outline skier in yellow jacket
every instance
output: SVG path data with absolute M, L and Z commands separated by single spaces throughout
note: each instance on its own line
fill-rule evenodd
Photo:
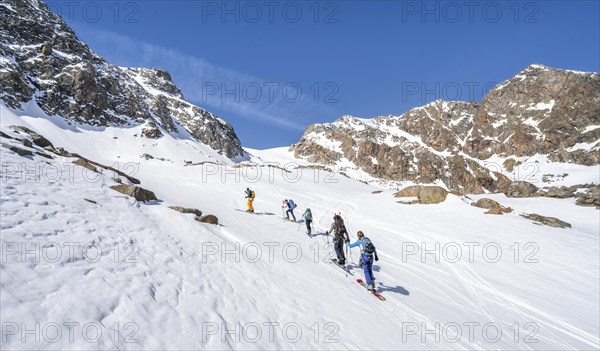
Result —
M 245 199 L 246 198 L 248 199 L 247 204 L 247 212 L 255 213 L 254 212 L 253 202 L 255 197 L 255 192 L 247 188 L 245 193 L 246 193 Z

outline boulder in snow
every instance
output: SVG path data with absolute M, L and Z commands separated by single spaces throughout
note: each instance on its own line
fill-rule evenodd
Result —
M 170 209 L 183 213 L 187 214 L 188 213 L 194 214 L 198 217 L 200 217 L 202 216 L 202 212 L 200 210 L 193 208 L 187 208 L 179 206 L 169 206 Z
M 600 209 L 600 185 L 596 185 L 589 187 L 585 194 L 582 195 L 577 199 L 576 204 L 582 206 L 594 206 L 598 209 Z
M 420 204 L 435 204 L 443 202 L 446 198 L 448 194 L 448 191 L 441 187 L 437 186 L 431 186 L 413 185 L 405 188 L 393 195 L 396 197 L 417 197 Z
M 483 208 L 489 210 L 484 214 L 490 214 L 501 215 L 505 213 L 509 213 L 513 210 L 509 207 L 505 207 L 501 205 L 496 201 L 492 199 L 488 198 L 481 198 L 476 202 L 472 203 L 472 206 Z
M 496 201 L 492 199 L 488 198 L 482 198 L 478 200 L 477 201 L 477 202 L 472 203 L 472 207 L 473 206 L 486 209 L 493 209 L 501 207 L 501 205 Z
M 516 181 L 512 182 L 505 193 L 507 197 L 519 198 L 528 197 L 533 197 L 538 196 L 538 187 L 528 182 L 524 181 Z
M 121 184 L 119 185 L 111 186 L 111 189 L 115 190 L 126 195 L 133 197 L 137 200 L 143 202 L 147 201 L 158 200 L 153 192 L 140 187 L 133 185 Z
M 485 212 L 484 214 L 491 214 L 498 215 L 502 215 L 505 213 L 510 213 L 513 211 L 512 208 L 508 207 L 504 207 L 503 206 L 496 208 L 492 208 Z
M 218 219 L 216 216 L 212 215 L 208 214 L 210 215 L 198 216 L 196 216 L 195 219 L 196 220 L 203 223 L 207 223 L 215 225 L 218 225 Z
M 579 186 L 575 186 L 567 187 L 563 186 L 559 187 L 553 186 L 544 191 L 540 190 L 539 194 L 542 196 L 556 198 L 568 198 L 573 197 L 575 192 Z
M 521 214 L 521 217 L 522 216 L 533 221 L 537 224 L 541 224 L 553 227 L 560 228 L 571 228 L 571 224 L 570 224 L 559 219 L 554 217 L 548 217 L 533 213 L 531 214 Z

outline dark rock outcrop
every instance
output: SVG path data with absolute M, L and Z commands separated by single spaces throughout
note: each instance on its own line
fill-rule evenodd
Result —
M 80 158 L 72 162 L 77 165 L 85 168 L 94 172 L 97 172 L 97 170 L 95 166 L 86 160 L 81 158 Z
M 23 126 L 21 126 L 11 125 L 9 128 L 16 132 L 26 134 L 30 136 L 31 137 L 34 144 L 40 147 L 45 148 L 50 147 L 48 148 L 53 148 L 53 144 L 47 139 L 38 133 L 30 129 Z

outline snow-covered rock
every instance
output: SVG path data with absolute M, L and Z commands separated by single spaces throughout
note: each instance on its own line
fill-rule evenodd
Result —
M 243 149 L 231 125 L 209 112 L 186 101 L 182 93 L 172 81 L 169 73 L 159 69 L 118 67 L 109 63 L 80 41 L 72 30 L 40 0 L 7 0 L 8 6 L 0 6 L 0 19 L 2 26 L 0 33 L 0 79 L 1 83 L 0 98 L 9 108 L 21 109 L 23 104 L 33 101 L 47 114 L 60 116 L 79 124 L 102 127 L 145 125 L 140 135 L 150 138 L 159 138 L 165 134 L 183 134 L 180 130 L 186 130 L 192 137 L 231 158 L 244 156 Z
M 420 183 L 432 183 L 439 180 L 449 189 L 464 193 L 505 192 L 510 180 L 522 180 L 512 176 L 516 166 L 523 173 L 538 167 L 539 159 L 559 165 L 570 164 L 592 166 L 600 164 L 600 130 L 597 126 L 600 119 L 600 74 L 567 71 L 533 64 L 513 78 L 497 86 L 486 95 L 481 103 L 453 102 L 438 100 L 419 108 L 413 109 L 400 116 L 384 116 L 368 119 L 345 116 L 332 123 L 311 125 L 306 130 L 300 141 L 290 148 L 296 156 L 317 163 L 361 170 L 373 177 L 396 181 L 408 181 Z

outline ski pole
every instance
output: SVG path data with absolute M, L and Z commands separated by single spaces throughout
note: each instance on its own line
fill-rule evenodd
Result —
M 350 260 L 353 261 L 352 250 L 348 249 L 350 257 Z M 348 248 L 348 245 L 347 246 Z
M 349 249 L 349 247 L 348 243 L 345 243 L 346 249 L 346 256 L 348 256 L 349 254 L 349 250 L 350 251 L 350 255 L 351 255 L 351 251 Z M 341 237 L 340 238 L 341 240 Z

